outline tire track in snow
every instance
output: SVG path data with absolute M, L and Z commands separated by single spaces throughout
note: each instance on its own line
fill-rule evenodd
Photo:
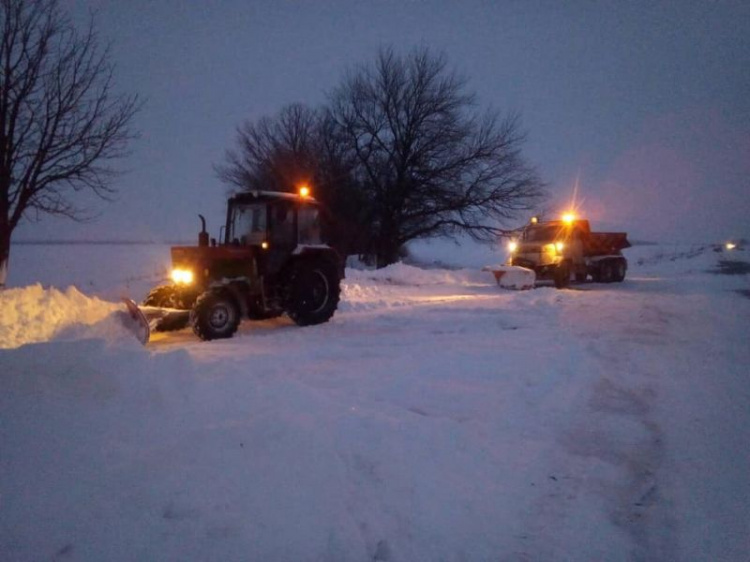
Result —
M 668 498 L 663 493 L 665 447 L 663 431 L 656 419 L 654 408 L 660 397 L 659 381 L 655 379 L 647 358 L 662 352 L 677 339 L 671 326 L 676 319 L 660 307 L 658 295 L 650 295 L 644 300 L 627 291 L 603 291 L 593 296 L 593 302 L 568 308 L 565 315 L 573 325 L 577 336 L 585 340 L 589 357 L 599 375 L 592 386 L 584 407 L 563 439 L 568 452 L 596 463 L 604 463 L 608 470 L 594 470 L 602 476 L 598 486 L 611 522 L 629 536 L 633 544 L 625 559 L 647 562 L 676 559 L 675 525 Z

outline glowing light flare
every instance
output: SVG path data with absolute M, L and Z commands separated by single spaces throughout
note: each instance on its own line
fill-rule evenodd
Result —
M 508 248 L 509 252 L 513 253 L 517 250 L 518 246 L 518 243 L 515 241 L 513 240 L 508 243 Z
M 305 198 L 310 196 L 310 188 L 306 185 L 300 186 L 299 193 L 300 197 Z
M 193 283 L 194 279 L 194 273 L 190 270 L 175 268 L 171 273 L 171 277 L 174 282 L 178 284 L 183 284 L 187 285 Z
M 732 250 L 736 248 L 736 244 L 731 242 L 727 242 L 724 247 L 728 250 Z
M 269 247 L 269 243 L 267 241 L 263 241 L 261 244 L 261 248 L 265 250 L 267 250 Z
M 555 248 L 558 253 L 560 253 L 564 250 L 565 246 L 564 242 L 559 241 L 555 243 Z
M 531 216 L 530 223 L 533 224 L 537 224 L 538 222 L 538 217 L 534 216 L 532 218 Z
M 563 222 L 569 225 L 576 220 L 576 217 L 574 213 L 569 212 L 564 214 L 563 213 L 562 218 Z

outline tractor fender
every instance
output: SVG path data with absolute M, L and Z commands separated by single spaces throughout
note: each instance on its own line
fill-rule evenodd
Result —
M 335 267 L 338 272 L 340 280 L 345 277 L 345 263 L 340 254 L 333 248 L 326 244 L 319 244 L 313 245 L 299 244 L 292 253 L 292 257 L 289 266 L 301 259 L 311 259 L 309 258 L 324 260 L 328 262 Z

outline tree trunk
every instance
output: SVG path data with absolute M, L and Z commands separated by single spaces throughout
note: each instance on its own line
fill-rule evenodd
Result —
M 0 225 L 0 289 L 4 288 L 6 284 L 8 269 L 10 249 L 10 228 Z
M 376 268 L 380 269 L 399 261 L 400 253 L 400 245 L 390 240 L 381 240 L 378 245 L 378 249 L 376 253 Z

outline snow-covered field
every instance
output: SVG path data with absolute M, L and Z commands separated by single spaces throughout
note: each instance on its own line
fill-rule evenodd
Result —
M 201 344 L 187 330 L 157 337 L 144 349 L 119 324 L 117 297 L 126 294 L 138 299 L 164 275 L 170 258 L 165 246 L 14 246 L 8 289 L 0 293 L 0 560 L 171 561 L 676 561 L 745 561 L 750 559 L 750 284 L 747 265 L 725 268 L 737 275 L 715 274 L 721 260 L 750 262 L 750 252 L 715 253 L 710 247 L 640 246 L 629 249 L 630 275 L 623 284 L 574 286 L 567 290 L 500 291 L 480 266 L 502 260 L 487 251 L 441 244 L 418 246 L 412 254 L 429 268 L 399 264 L 378 272 L 348 270 L 340 309 L 329 324 L 301 329 L 284 319 L 244 324 L 234 339 Z

